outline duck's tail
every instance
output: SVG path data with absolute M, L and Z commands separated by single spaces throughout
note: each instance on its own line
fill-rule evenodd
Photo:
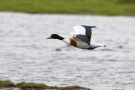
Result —
M 99 43 L 91 41 L 90 44 L 91 47 L 106 47 L 106 45 Z

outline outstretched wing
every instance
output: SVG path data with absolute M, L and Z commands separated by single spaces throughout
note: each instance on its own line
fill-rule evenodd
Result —
M 91 38 L 92 34 L 92 32 L 91 28 L 96 27 L 94 26 L 89 26 L 81 25 L 85 28 L 86 32 L 87 33 L 85 33 L 88 38 Z
M 73 27 L 75 32 L 73 33 L 69 33 L 76 36 L 77 35 L 87 35 L 85 34 L 86 32 L 86 31 L 84 27 L 82 26 L 75 26 Z
M 81 40 L 89 45 L 90 45 L 90 39 L 91 38 L 87 37 L 86 32 L 86 28 L 83 26 L 75 26 L 73 27 L 75 31 L 75 33 L 69 33 Z
M 77 35 L 85 35 L 90 39 L 92 35 L 92 30 L 90 29 L 95 27 L 97 26 L 92 26 L 80 25 L 81 26 L 77 26 L 73 27 L 75 31 L 75 33 L 69 33 L 76 36 Z

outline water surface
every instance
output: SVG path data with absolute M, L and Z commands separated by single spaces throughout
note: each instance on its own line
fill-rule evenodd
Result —
M 47 85 L 58 86 L 80 85 L 81 86 L 101 90 L 118 89 L 133 90 L 135 87 L 135 38 L 134 40 L 135 34 L 135 17 L 111 16 L 110 17 L 106 16 L 77 15 L 70 15 L 48 14 L 35 14 L 13 13 L 0 12 L 0 56 L 0 79 L 9 79 L 16 83 L 24 81 L 27 82 L 37 82 L 47 84 Z M 92 51 L 79 49 L 69 46 L 62 42 L 58 40 L 49 40 L 45 39 L 53 33 L 56 33 L 66 38 L 71 37 L 70 32 L 74 32 L 72 27 L 76 25 L 96 25 L 98 29 L 93 29 L 93 33 L 92 40 L 97 42 L 102 43 L 107 45 L 107 47 L 98 48 Z

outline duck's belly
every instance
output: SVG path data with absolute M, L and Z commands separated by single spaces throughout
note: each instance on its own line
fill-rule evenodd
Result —
M 77 43 L 77 48 L 89 48 L 90 47 L 87 43 L 80 41 L 76 41 Z
M 80 40 L 76 39 L 75 39 L 69 38 L 71 39 L 64 39 L 63 42 L 65 42 L 65 43 L 73 46 L 79 48 L 84 48 L 82 49 L 86 48 L 89 48 L 90 46 L 86 43 Z

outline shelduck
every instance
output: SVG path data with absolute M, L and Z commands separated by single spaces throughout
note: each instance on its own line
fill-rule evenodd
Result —
M 91 26 L 81 25 L 77 25 L 79 26 L 75 26 L 73 27 L 75 31 L 74 33 L 69 33 L 73 36 L 71 38 L 65 39 L 66 38 L 59 36 L 61 35 L 55 34 L 53 34 L 49 37 L 46 39 L 57 39 L 62 41 L 66 43 L 67 44 L 71 45 L 78 48 L 85 49 L 90 49 L 88 50 L 94 49 L 98 47 L 106 47 L 106 45 L 91 41 L 92 32 L 91 28 L 95 28 L 97 26 Z

